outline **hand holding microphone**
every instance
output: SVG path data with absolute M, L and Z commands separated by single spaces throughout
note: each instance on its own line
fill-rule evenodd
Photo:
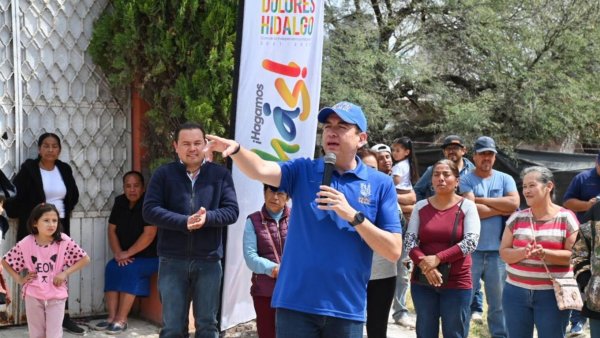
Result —
M 321 185 L 324 186 L 330 186 L 333 172 L 335 169 L 336 155 L 333 153 L 327 153 L 324 157 L 324 171 Z M 326 203 L 319 203 L 319 205 L 326 205 Z
M 348 203 L 343 193 L 340 192 L 330 186 L 333 173 L 335 169 L 336 155 L 333 153 L 327 153 L 324 157 L 325 166 L 324 167 L 324 172 L 321 187 L 320 185 L 320 190 L 317 194 L 316 201 L 320 210 L 332 210 L 338 214 L 342 218 L 348 221 L 352 220 L 356 212 Z

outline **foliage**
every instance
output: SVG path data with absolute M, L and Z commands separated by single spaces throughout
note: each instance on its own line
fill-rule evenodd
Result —
M 599 67 L 598 54 L 600 50 L 600 3 L 590 0 L 534 0 L 525 2 L 517 0 L 494 1 L 468 0 L 417 0 L 407 1 L 356 0 L 352 1 L 329 1 L 327 8 L 337 18 L 363 17 L 365 22 L 360 24 L 361 34 L 368 34 L 376 40 L 367 52 L 360 40 L 345 40 L 342 47 L 335 33 L 352 29 L 349 20 L 337 19 L 329 21 L 330 27 L 327 43 L 332 45 L 324 50 L 328 59 L 340 48 L 382 60 L 395 59 L 382 72 L 379 83 L 366 90 L 360 77 L 343 77 L 344 86 L 361 90 L 364 97 L 356 95 L 357 101 L 378 103 L 377 109 L 369 111 L 375 120 L 386 119 L 389 126 L 410 120 L 410 128 L 391 130 L 390 134 L 406 134 L 418 139 L 424 135 L 458 133 L 470 139 L 482 134 L 491 135 L 506 146 L 513 147 L 523 143 L 543 144 L 596 143 L 600 133 L 599 93 L 600 79 L 595 75 Z M 326 86 L 324 76 L 324 98 L 339 94 Z M 342 78 L 334 73 L 326 80 L 332 84 L 342 82 Z M 381 111 L 401 112 L 391 119 Z M 398 102 L 410 102 L 403 111 L 398 108 Z
M 385 109 L 385 87 L 391 76 L 386 72 L 396 60 L 380 50 L 376 42 L 377 31 L 370 18 L 360 13 L 355 13 L 351 16 L 338 19 L 346 23 L 329 31 L 329 39 L 325 40 L 324 48 L 325 52 L 322 75 L 322 86 L 321 105 L 326 106 L 332 105 L 339 101 L 348 100 L 360 104 L 365 112 L 369 112 L 369 130 L 382 130 L 385 126 L 383 122 L 390 119 L 376 117 L 391 116 Z M 361 85 L 357 86 L 357 80 Z
M 172 157 L 172 132 L 181 122 L 189 120 L 202 122 L 207 133 L 225 134 L 229 127 L 229 117 L 232 101 L 231 91 L 233 80 L 235 28 L 238 1 L 229 0 L 114 0 L 95 24 L 93 36 L 89 49 L 95 63 L 102 68 L 112 86 L 121 87 L 135 84 L 141 95 L 153 108 L 147 113 L 146 145 L 150 158 L 151 168 Z

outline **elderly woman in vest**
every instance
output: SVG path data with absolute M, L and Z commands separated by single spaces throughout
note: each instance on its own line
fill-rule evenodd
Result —
M 287 234 L 290 209 L 286 204 L 290 197 L 286 193 L 277 191 L 275 187 L 264 185 L 264 198 L 265 202 L 261 210 L 249 215 L 245 227 L 243 239 L 243 248 L 245 261 L 252 272 L 252 283 L 251 292 L 257 317 L 257 329 L 259 338 L 275 338 L 275 309 L 271 308 L 271 299 L 282 258 L 283 248 Z

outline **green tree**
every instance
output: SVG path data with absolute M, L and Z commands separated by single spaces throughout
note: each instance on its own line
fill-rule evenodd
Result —
M 231 90 L 233 81 L 235 29 L 238 1 L 219 0 L 113 0 L 95 24 L 90 50 L 95 63 L 102 68 L 112 86 L 125 87 L 134 84 L 142 96 L 152 107 L 147 114 L 148 120 L 146 146 L 150 151 L 148 161 L 151 167 L 172 158 L 172 132 L 182 121 L 191 120 L 201 122 L 208 133 L 225 134 L 229 127 L 229 118 L 232 102 Z
M 372 35 L 384 61 L 390 57 L 397 59 L 384 71 L 389 77 L 376 79 L 383 80 L 375 93 L 363 92 L 368 97 L 360 100 L 378 102 L 380 111 L 394 112 L 394 118 L 378 115 L 375 119 L 385 118 L 388 126 L 403 126 L 408 119 L 410 128 L 392 128 L 391 134 L 403 133 L 418 138 L 430 134 L 459 133 L 471 138 L 483 134 L 492 135 L 505 145 L 516 146 L 522 142 L 542 144 L 595 143 L 600 135 L 600 115 L 598 111 L 600 82 L 597 76 L 600 41 L 600 3 L 590 0 L 536 0 L 532 1 L 428 0 L 399 1 L 379 0 L 356 0 L 352 1 L 328 1 L 328 9 L 336 19 L 330 20 L 327 42 L 333 46 L 325 49 L 326 61 L 341 47 L 371 57 L 374 49 L 364 52 L 352 45 L 358 40 L 347 39 L 339 48 L 336 33 L 353 29 L 347 19 L 359 14 L 368 19 L 357 28 Z M 363 89 L 362 78 L 344 78 L 344 87 Z M 333 87 L 342 79 L 334 73 L 329 81 Z M 330 91 L 330 86 L 324 86 L 324 91 Z

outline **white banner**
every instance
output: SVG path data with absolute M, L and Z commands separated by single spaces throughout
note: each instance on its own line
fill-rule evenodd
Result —
M 323 0 L 254 0 L 245 2 L 236 117 L 235 139 L 243 146 L 254 151 L 266 160 L 281 161 L 299 157 L 312 157 L 314 152 L 320 87 L 323 37 Z M 252 300 L 250 296 L 251 274 L 243 259 L 242 242 L 244 224 L 249 214 L 260 209 L 264 201 L 262 183 L 250 180 L 234 165 L 233 174 L 240 210 L 240 216 L 237 222 L 228 228 L 221 322 L 223 330 L 255 318 Z

